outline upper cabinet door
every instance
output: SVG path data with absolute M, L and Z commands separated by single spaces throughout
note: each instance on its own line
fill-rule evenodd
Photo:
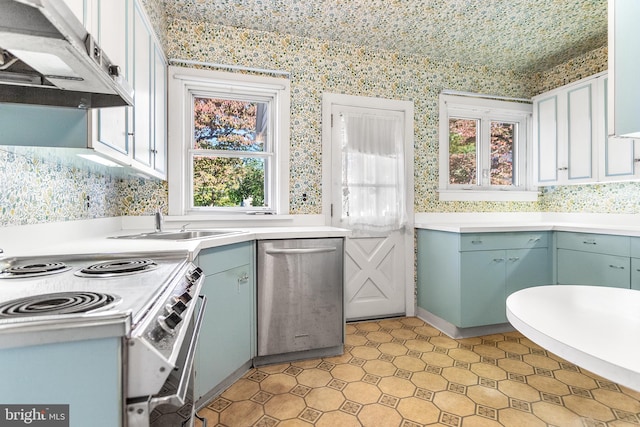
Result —
M 536 118 L 535 123 L 537 134 L 534 143 L 536 146 L 536 167 L 537 180 L 540 185 L 544 185 L 547 183 L 554 183 L 558 181 L 558 95 L 545 97 L 536 102 L 535 109 Z
M 152 154 L 152 147 L 151 108 L 152 106 L 151 101 L 153 55 L 151 37 L 150 32 L 146 25 L 145 21 L 138 5 L 136 4 L 134 16 L 134 106 L 134 142 L 133 155 L 134 159 L 146 166 L 151 166 Z
M 132 4 L 130 0 L 94 0 L 93 8 L 95 12 L 96 19 L 93 34 L 98 43 L 113 64 L 119 65 L 121 77 L 131 83 L 131 62 L 128 56 L 130 51 L 128 38 L 131 32 L 131 26 Z M 94 111 L 95 119 L 94 149 L 108 154 L 125 163 L 129 155 L 128 116 L 132 107 L 110 107 Z
M 592 85 L 590 82 L 568 90 L 566 95 L 567 109 L 567 172 L 568 176 L 567 179 L 571 182 L 586 180 L 590 180 L 594 178 L 594 168 L 593 161 L 594 157 L 593 130 Z
M 153 94 L 154 104 L 154 116 L 153 114 L 154 132 L 153 167 L 158 172 L 165 175 L 167 170 L 166 166 L 167 162 L 166 156 L 167 148 L 167 123 L 166 104 L 167 85 L 166 81 L 167 77 L 167 68 L 164 60 L 163 55 L 158 46 L 154 46 L 154 90 Z
M 584 182 L 595 182 L 597 178 L 597 153 L 598 142 L 596 141 L 597 129 L 599 122 L 596 117 L 598 109 L 594 106 L 595 76 L 551 91 L 534 97 L 534 173 L 538 186 L 559 185 Z
M 640 138 L 640 79 L 638 79 L 638 71 L 640 67 L 640 24 L 640 1 L 634 0 L 609 0 L 608 32 L 609 38 L 608 60 L 609 74 L 609 135 L 635 137 Z

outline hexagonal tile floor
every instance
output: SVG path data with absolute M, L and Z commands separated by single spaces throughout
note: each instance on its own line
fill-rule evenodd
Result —
M 540 426 L 575 427 L 640 426 L 640 394 L 582 369 L 539 347 L 517 332 L 454 340 L 417 318 L 395 318 L 376 321 L 351 323 L 346 326 L 345 352 L 342 356 L 266 366 L 251 370 L 199 412 L 209 426 L 247 427 L 251 426 L 384 427 L 451 426 L 455 427 Z

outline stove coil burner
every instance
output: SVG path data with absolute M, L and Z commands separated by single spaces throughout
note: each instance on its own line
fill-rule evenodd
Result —
M 5 269 L 0 272 L 0 278 L 27 278 L 48 275 L 64 272 L 69 270 L 71 267 L 62 262 L 45 262 L 47 263 L 28 264 L 11 266 Z
M 81 313 L 85 313 L 112 305 L 120 301 L 120 298 L 109 294 L 90 292 L 61 292 L 32 296 L 13 300 L 0 304 L 0 318 L 27 317 L 49 315 L 59 315 Z
M 125 259 L 106 261 L 91 265 L 76 272 L 76 275 L 83 277 L 112 277 L 138 273 L 153 270 L 159 266 L 151 259 L 139 258 L 133 258 L 131 259 Z

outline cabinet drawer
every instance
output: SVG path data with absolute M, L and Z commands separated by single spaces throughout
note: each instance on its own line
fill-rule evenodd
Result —
M 206 276 L 248 264 L 254 259 L 253 242 L 243 242 L 235 244 L 206 249 L 200 252 L 197 258 L 197 265 L 204 270 Z
M 630 267 L 631 263 L 629 257 L 625 257 L 592 253 L 562 249 L 558 249 L 558 284 L 565 285 L 586 285 L 630 288 Z
M 626 236 L 607 235 L 584 233 L 557 232 L 557 246 L 558 248 L 613 255 L 622 256 L 630 256 L 630 237 Z
M 501 249 L 534 248 L 548 246 L 548 232 L 528 232 L 504 233 L 501 232 L 497 233 L 469 233 L 461 235 L 460 239 L 460 251 L 494 250 Z

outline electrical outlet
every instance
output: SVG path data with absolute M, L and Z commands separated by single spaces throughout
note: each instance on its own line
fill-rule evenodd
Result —
M 84 198 L 84 202 L 83 202 L 85 210 L 89 210 L 90 206 L 90 196 L 86 195 Z

